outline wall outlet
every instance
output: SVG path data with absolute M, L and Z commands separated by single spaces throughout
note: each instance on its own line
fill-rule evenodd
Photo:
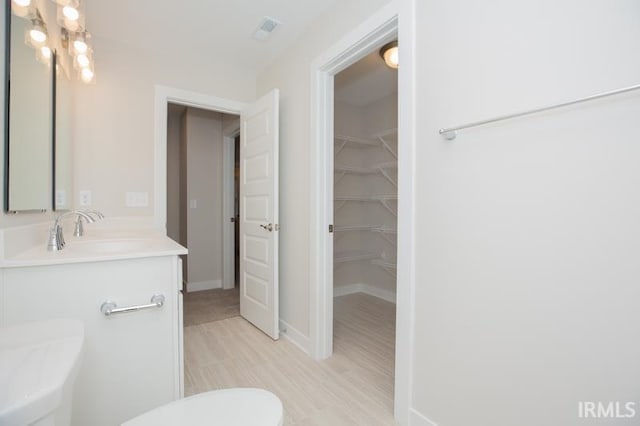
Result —
M 64 207 L 66 204 L 66 191 L 64 190 L 56 190 L 55 195 L 55 203 L 56 207 Z
M 92 203 L 92 192 L 89 190 L 83 190 L 79 191 L 79 205 L 85 207 L 90 206 Z
M 148 206 L 149 202 L 148 192 L 126 192 L 126 196 L 125 205 L 128 207 L 144 207 Z

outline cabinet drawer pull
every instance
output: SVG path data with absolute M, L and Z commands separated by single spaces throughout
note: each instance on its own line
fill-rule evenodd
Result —
M 155 308 L 159 308 L 163 306 L 165 301 L 165 295 L 157 294 L 152 296 L 149 304 L 133 306 L 118 308 L 116 303 L 112 301 L 106 301 L 101 305 L 100 310 L 105 316 L 110 316 L 114 314 L 126 313 L 133 312 Z

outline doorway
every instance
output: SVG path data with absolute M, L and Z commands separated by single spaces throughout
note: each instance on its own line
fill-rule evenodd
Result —
M 333 258 L 328 259 L 334 269 L 331 278 L 333 289 L 333 355 L 359 362 L 361 380 L 377 390 L 381 406 L 393 413 L 396 307 L 397 196 L 397 152 L 398 82 L 397 69 L 387 66 L 382 58 L 383 46 L 377 46 L 365 56 L 334 76 L 334 143 L 333 174 L 328 175 L 333 181 Z
M 414 40 L 416 30 L 414 21 L 406 20 L 399 27 L 397 7 L 388 4 L 316 58 L 311 67 L 312 107 L 311 131 L 312 135 L 311 186 L 312 193 L 310 278 L 311 286 L 310 309 L 310 352 L 317 359 L 327 359 L 333 352 L 333 272 L 333 241 L 334 233 L 330 232 L 334 217 L 334 189 L 333 184 L 334 162 L 334 76 L 352 65 L 380 46 L 394 40 L 399 40 L 400 65 L 398 71 L 398 118 L 397 145 L 398 167 L 397 206 L 396 323 L 395 328 L 394 411 L 396 419 L 402 423 L 407 423 L 410 415 L 412 357 L 411 356 L 414 339 L 412 332 L 413 307 L 411 302 L 415 287 L 414 267 L 415 261 L 414 217 L 415 201 L 415 159 L 416 144 L 414 128 L 416 118 L 412 116 L 415 86 Z M 407 16 L 411 16 L 411 10 L 405 10 Z
M 247 104 L 162 86 L 156 86 L 155 107 L 155 181 L 154 216 L 156 228 L 166 231 L 168 206 L 168 116 L 170 104 L 221 114 L 240 115 L 240 176 L 239 180 L 240 216 L 239 236 L 240 244 L 240 276 L 239 283 L 240 315 L 274 340 L 279 338 L 278 320 L 279 316 L 279 273 L 278 269 L 279 249 L 279 157 L 279 90 L 274 89 L 253 102 Z M 231 200 L 221 211 L 230 225 L 233 214 L 233 143 L 237 134 L 223 139 L 232 143 L 224 143 L 224 167 L 230 173 L 223 173 L 224 200 Z M 235 269 L 233 264 L 234 250 L 223 249 L 223 277 L 231 277 Z M 234 226 L 223 226 L 224 248 L 233 244 Z M 194 278 L 188 265 L 192 260 L 187 258 L 186 276 L 187 289 L 199 286 L 190 285 Z M 188 193 L 181 198 L 186 198 L 190 209 L 198 209 L 199 201 Z M 191 234 L 196 239 L 207 234 L 197 227 Z M 182 299 L 178 318 L 182 318 Z
M 239 259 L 233 255 L 225 255 L 225 251 L 234 252 L 239 245 L 235 238 L 226 241 L 223 237 L 225 229 L 230 227 L 235 235 L 235 215 L 228 217 L 224 214 L 228 202 L 225 198 L 225 184 L 231 183 L 231 196 L 236 199 L 239 188 L 235 174 L 239 167 L 239 163 L 224 167 L 225 155 L 229 149 L 232 158 L 237 157 L 235 140 L 239 140 L 240 121 L 238 115 L 221 113 L 204 109 L 169 103 L 167 115 L 167 235 L 190 250 L 183 260 L 184 325 L 188 326 L 240 316 L 239 291 L 235 277 L 224 277 L 223 260 L 229 256 L 234 262 L 231 272 L 239 271 Z M 237 210 L 232 200 L 232 209 Z M 230 247 L 225 247 L 225 242 L 230 243 Z

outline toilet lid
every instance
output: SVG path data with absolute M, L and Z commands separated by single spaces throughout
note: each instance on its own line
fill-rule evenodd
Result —
M 278 397 L 264 389 L 244 388 L 232 388 L 201 393 L 187 398 L 175 401 L 152 410 L 126 422 L 121 426 L 223 426 L 282 426 L 283 410 L 282 404 Z

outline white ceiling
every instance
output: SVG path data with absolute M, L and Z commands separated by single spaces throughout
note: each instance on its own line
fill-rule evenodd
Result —
M 348 68 L 337 74 L 334 81 L 335 97 L 336 100 L 356 106 L 363 107 L 391 95 L 396 94 L 398 89 L 397 78 L 397 70 L 387 67 L 376 49 L 376 50 L 365 57 Z
M 204 55 L 213 58 L 257 70 L 267 65 L 297 39 L 309 25 L 338 0 L 177 0 L 85 0 L 88 30 L 95 36 L 120 42 L 155 53 L 183 58 L 193 57 L 193 63 L 201 62 Z M 269 39 L 262 41 L 253 40 L 252 35 L 265 15 L 282 22 Z

